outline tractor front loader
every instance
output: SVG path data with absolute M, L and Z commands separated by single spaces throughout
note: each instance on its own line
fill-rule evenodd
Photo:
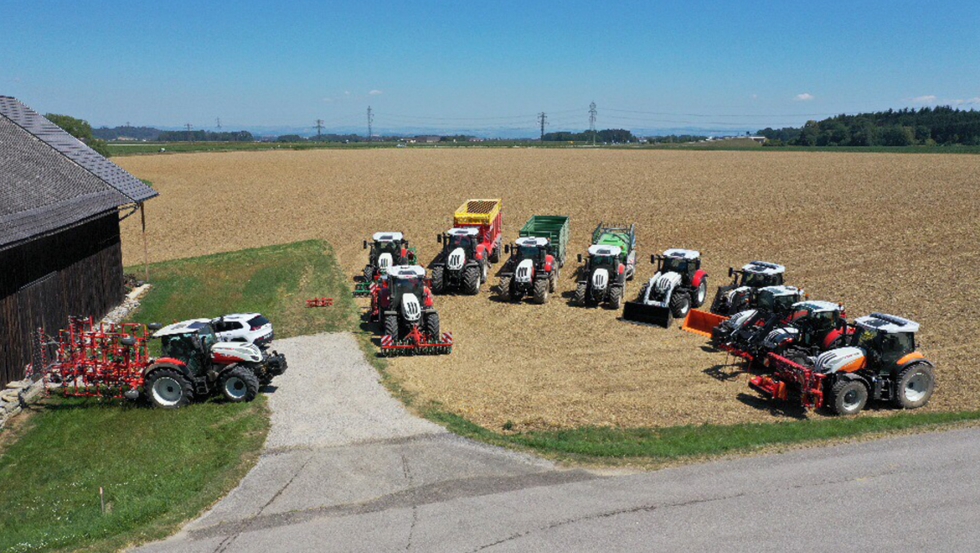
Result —
M 651 263 L 657 264 L 657 272 L 644 287 L 636 301 L 625 303 L 622 319 L 629 322 L 668 328 L 675 317 L 684 319 L 692 307 L 698 307 L 705 302 L 707 290 L 707 274 L 702 270 L 700 253 L 692 250 L 669 249 L 662 255 L 651 255 Z

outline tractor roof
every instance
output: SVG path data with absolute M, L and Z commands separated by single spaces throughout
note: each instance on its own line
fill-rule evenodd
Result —
M 865 328 L 882 331 L 888 333 L 914 333 L 919 331 L 919 324 L 910 320 L 896 316 L 878 313 L 872 313 L 871 315 L 858 318 L 856 324 Z
M 801 294 L 802 290 L 793 286 L 780 285 L 778 286 L 769 286 L 760 289 L 760 292 L 768 292 L 774 296 L 779 297 Z
M 769 275 L 775 275 L 785 273 L 785 267 L 781 265 L 762 261 L 754 261 L 742 267 L 742 271 L 750 273 Z
M 247 321 L 257 316 L 259 316 L 262 314 L 255 312 L 257 313 L 241 313 L 229 314 L 219 317 L 212 319 L 212 323 L 222 319 L 228 321 Z
M 204 326 L 211 323 L 211 319 L 199 318 L 174 323 L 158 330 L 152 336 L 155 338 L 166 336 L 190 333 L 195 333 Z
M 543 247 L 549 245 L 549 239 L 541 237 L 521 237 L 516 240 L 515 244 L 519 246 L 532 247 L 539 246 Z
M 388 275 L 392 277 L 399 278 L 421 277 L 425 277 L 426 273 L 425 269 L 423 267 L 416 265 L 397 265 L 389 268 L 388 271 Z
M 700 252 L 694 250 L 678 249 L 669 249 L 664 252 L 663 256 L 666 257 L 676 258 L 680 258 L 688 260 L 695 260 L 700 258 Z
M 401 241 L 403 238 L 403 234 L 400 232 L 379 232 L 372 235 L 373 241 L 378 242 Z
M 799 302 L 793 305 L 794 310 L 800 310 L 805 309 L 813 313 L 832 311 L 840 311 L 840 305 L 836 303 L 826 301 L 814 300 L 807 300 L 809 301 Z
M 591 245 L 588 250 L 589 255 L 596 256 L 617 256 L 621 254 L 622 250 L 620 247 L 608 245 Z
M 454 236 L 476 236 L 480 230 L 476 227 L 459 227 L 457 228 L 453 228 L 448 231 L 447 230 L 447 234 Z

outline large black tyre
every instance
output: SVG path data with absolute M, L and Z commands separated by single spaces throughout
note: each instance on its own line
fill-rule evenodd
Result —
M 685 318 L 691 308 L 691 301 L 689 295 L 685 292 L 681 290 L 675 289 L 671 295 L 669 306 L 673 317 L 679 319 Z
M 481 271 L 481 282 L 487 282 L 489 278 L 489 263 L 482 262 L 478 265 L 480 265 Z
M 693 308 L 700 308 L 705 303 L 707 295 L 708 285 L 708 277 L 703 277 L 698 287 L 695 289 L 691 303 Z
M 896 377 L 894 403 L 899 407 L 905 409 L 914 409 L 924 406 L 929 400 L 935 389 L 935 379 L 932 366 L 926 363 L 915 363 L 901 369 Z
M 583 306 L 585 305 L 585 301 L 587 289 L 587 283 L 578 283 L 576 290 L 573 297 L 573 303 L 577 305 Z
M 439 314 L 434 311 L 427 314 L 424 321 L 424 329 L 430 340 L 435 341 L 441 341 L 441 332 Z
M 495 264 L 500 261 L 500 254 L 501 246 L 500 242 L 494 243 L 493 252 L 489 255 L 489 261 Z
M 236 366 L 222 375 L 219 381 L 219 389 L 224 398 L 228 401 L 234 403 L 253 401 L 257 395 L 260 387 L 260 383 L 254 372 L 243 366 Z
M 436 266 L 431 269 L 431 290 L 433 294 L 440 294 L 445 290 L 444 270 L 444 266 Z
M 478 265 L 473 265 L 464 269 L 463 282 L 463 290 L 465 294 L 474 295 L 478 294 L 481 282 L 480 277 L 482 273 Z
M 399 340 L 399 327 L 398 316 L 394 314 L 384 315 L 384 335 L 390 336 L 394 340 Z
M 512 279 L 509 277 L 503 277 L 500 281 L 498 288 L 499 293 L 499 297 L 504 300 L 509 300 L 512 295 L 511 285 L 512 287 Z
M 533 291 L 534 297 L 534 301 L 539 304 L 543 304 L 547 303 L 549 296 L 549 279 L 542 278 L 535 281 Z
M 363 273 L 364 273 L 365 282 L 370 284 L 373 280 L 374 274 L 374 267 L 370 264 L 365 266 Z
M 836 382 L 832 389 L 827 402 L 833 412 L 839 415 L 848 416 L 856 415 L 863 409 L 867 402 L 868 398 L 868 390 L 864 383 L 858 380 L 841 379 Z
M 609 308 L 613 310 L 617 310 L 621 308 L 624 291 L 624 288 L 620 286 L 612 286 L 609 291 L 609 298 L 608 300 Z
M 558 269 L 554 269 L 549 276 L 548 281 L 548 290 L 550 293 L 554 293 L 557 287 L 557 283 L 559 276 Z
M 193 399 L 193 388 L 191 382 L 179 371 L 173 368 L 160 368 L 151 371 L 146 377 L 144 384 L 145 395 L 152 406 L 167 409 L 177 409 L 190 403 Z

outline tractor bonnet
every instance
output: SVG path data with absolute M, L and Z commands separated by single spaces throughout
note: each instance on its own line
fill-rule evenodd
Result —
M 825 352 L 819 355 L 816 359 L 814 370 L 819 373 L 826 374 L 832 374 L 844 369 L 852 368 L 851 366 L 865 358 L 865 354 L 862 349 L 855 347 L 842 347 Z M 843 372 L 854 372 L 851 370 L 846 370 Z
M 400 232 L 379 232 L 372 235 L 372 240 L 376 242 L 380 242 L 401 241 L 403 238 L 403 234 Z
M 466 254 L 462 247 L 457 247 L 449 254 L 447 261 L 447 266 L 450 270 L 454 271 L 462 269 L 466 261 Z
M 518 265 L 515 272 L 514 278 L 516 282 L 523 283 L 531 282 L 533 274 L 533 266 L 534 264 L 532 259 L 523 259 Z
M 592 284 L 594 289 L 599 290 L 604 290 L 609 282 L 609 274 L 608 270 L 604 268 L 600 268 L 595 271 L 592 276 Z
M 418 299 L 414 294 L 406 294 L 402 296 L 402 313 L 406 320 L 413 322 L 418 321 L 421 317 L 422 312 L 421 310 L 421 306 Z

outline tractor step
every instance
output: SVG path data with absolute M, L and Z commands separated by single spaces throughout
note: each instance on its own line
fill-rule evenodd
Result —
M 681 329 L 707 338 L 712 338 L 712 330 L 724 321 L 729 319 L 729 317 L 699 310 L 691 309 L 688 313 Z
M 645 304 L 641 302 L 625 302 L 622 319 L 627 322 L 649 326 L 656 326 L 665 328 L 669 328 L 673 320 L 672 314 L 669 308 Z

